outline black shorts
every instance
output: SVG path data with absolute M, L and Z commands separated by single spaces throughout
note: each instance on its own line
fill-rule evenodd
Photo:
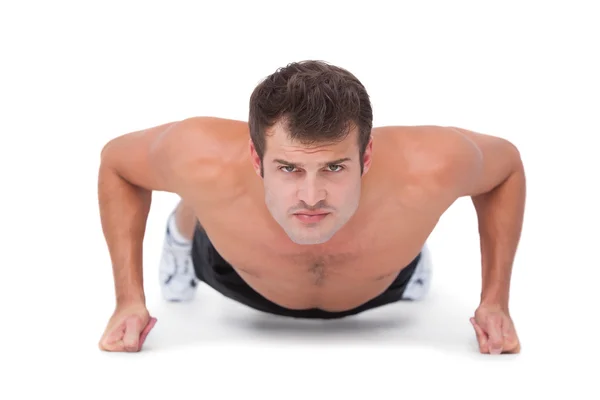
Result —
M 192 258 L 196 275 L 200 281 L 204 282 L 223 295 L 247 306 L 257 310 L 272 314 L 296 318 L 335 319 L 357 314 L 370 309 L 402 300 L 402 296 L 408 282 L 416 267 L 421 256 L 421 252 L 406 268 L 402 269 L 390 286 L 380 295 L 353 309 L 339 312 L 330 312 L 314 308 L 299 310 L 289 309 L 273 303 L 251 288 L 221 256 L 213 246 L 204 230 L 197 224 L 194 234 L 192 250 Z

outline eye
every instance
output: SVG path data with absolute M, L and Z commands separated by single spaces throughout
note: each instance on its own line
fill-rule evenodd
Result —
M 285 172 L 290 173 L 294 172 L 295 168 L 294 166 L 281 166 L 279 169 Z
M 333 165 L 328 165 L 327 169 L 328 168 L 331 172 L 338 172 L 344 169 L 345 168 L 341 165 L 331 164 Z

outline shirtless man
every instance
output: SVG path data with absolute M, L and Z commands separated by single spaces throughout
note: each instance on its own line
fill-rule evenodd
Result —
M 525 201 L 525 175 L 519 152 L 508 140 L 459 128 L 434 126 L 372 126 L 372 111 L 368 93 L 352 73 L 321 61 L 303 61 L 278 69 L 257 86 L 250 97 L 248 122 L 210 117 L 194 117 L 119 136 L 107 143 L 102 152 L 98 188 L 102 227 L 111 258 L 117 304 L 98 345 L 104 351 L 139 351 L 156 320 L 146 309 L 142 275 L 142 244 L 153 191 L 177 193 L 182 200 L 168 217 L 159 277 L 162 293 L 167 301 L 190 301 L 200 281 L 230 298 L 262 312 L 296 318 L 343 318 L 397 301 L 422 299 L 428 291 L 432 261 L 426 241 L 441 216 L 459 197 L 471 196 L 478 218 L 482 267 L 481 301 L 471 320 L 482 354 L 519 353 L 520 345 L 509 311 L 509 288 L 512 267 L 521 232 Z

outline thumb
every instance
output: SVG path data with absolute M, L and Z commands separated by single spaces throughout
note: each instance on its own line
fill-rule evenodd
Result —
M 140 335 L 139 344 L 139 349 L 141 349 L 150 331 L 154 326 L 156 324 L 157 320 L 155 317 L 151 317 L 150 320 L 146 326 L 143 330 Z
M 142 328 L 142 322 L 140 317 L 136 315 L 131 316 L 127 317 L 125 327 L 125 333 L 123 339 L 123 343 L 126 351 L 138 351 L 138 347 L 140 335 Z
M 481 353 L 486 353 L 489 351 L 488 346 L 488 339 L 487 335 L 479 325 L 476 320 L 476 319 L 472 317 L 471 316 L 470 321 L 475 331 L 479 347 Z

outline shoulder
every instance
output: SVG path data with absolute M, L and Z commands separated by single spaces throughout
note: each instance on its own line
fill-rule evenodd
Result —
M 247 123 L 242 121 L 225 119 L 214 117 L 191 117 L 172 124 L 170 128 L 163 133 L 163 137 L 157 141 L 157 146 L 163 146 L 172 150 L 172 156 L 185 159 L 198 157 L 215 156 L 226 156 L 235 146 L 249 137 Z
M 163 137 L 157 140 L 155 147 L 161 151 L 155 151 L 156 157 L 162 158 L 156 161 L 169 169 L 168 173 L 180 181 L 183 187 L 187 187 L 212 182 L 216 180 L 226 181 L 227 176 L 236 166 L 241 164 L 248 151 L 249 130 L 248 132 L 247 122 L 220 118 L 199 116 L 185 119 L 177 122 L 168 130 L 164 132 Z
M 472 160 L 475 149 L 469 141 L 455 129 L 438 126 L 385 126 L 374 129 L 374 140 L 380 142 L 377 150 L 387 153 L 387 158 L 393 158 L 395 165 L 409 174 L 422 177 L 435 177 L 447 171 L 449 167 L 456 168 L 462 163 L 466 163 Z
M 391 151 L 398 154 L 394 168 L 398 168 L 398 173 L 408 177 L 420 190 L 432 195 L 447 197 L 449 202 L 478 190 L 490 189 L 514 164 L 518 154 L 515 146 L 507 140 L 496 136 L 474 132 L 466 129 L 448 126 L 386 126 L 377 129 L 382 136 L 387 136 L 383 140 Z M 491 175 L 489 171 L 495 172 L 497 176 L 485 179 Z

